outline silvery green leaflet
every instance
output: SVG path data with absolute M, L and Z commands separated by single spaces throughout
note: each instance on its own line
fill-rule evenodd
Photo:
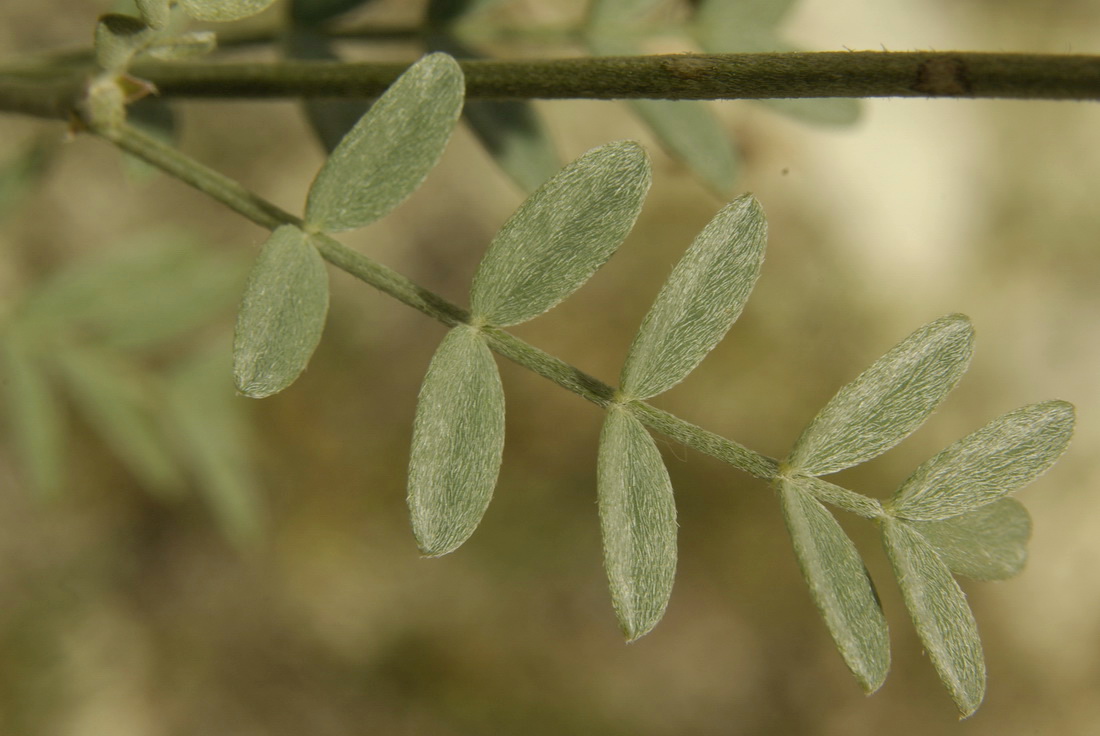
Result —
M 262 249 L 243 296 L 234 347 L 237 388 L 250 397 L 261 398 L 284 390 L 304 371 L 323 331 L 328 301 L 328 283 L 322 258 L 311 241 L 311 232 L 335 232 L 364 227 L 391 210 L 410 195 L 440 158 L 458 118 L 464 94 L 462 73 L 455 61 L 444 54 L 431 54 L 409 68 L 346 135 L 319 171 L 308 194 L 304 227 L 286 224 L 275 231 Z

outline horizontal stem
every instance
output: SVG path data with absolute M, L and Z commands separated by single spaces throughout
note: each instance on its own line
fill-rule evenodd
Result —
M 0 75 L 0 111 L 23 114 L 43 118 L 67 120 L 73 118 L 85 91 L 83 80 L 76 80 L 47 75 L 40 79 L 34 72 L 16 76 Z
M 742 54 L 691 54 L 506 61 L 462 60 L 469 98 L 518 99 L 650 99 L 693 100 L 840 97 L 917 97 L 1100 100 L 1100 56 L 942 52 L 886 52 L 881 51 Z M 243 99 L 377 97 L 407 68 L 406 63 L 352 63 L 317 61 L 284 61 L 271 63 L 142 63 L 131 69 L 133 75 L 152 83 L 163 97 Z M 0 110 L 67 120 L 72 117 L 83 99 L 88 70 L 67 65 L 38 65 L 32 68 L 16 66 L 0 69 Z
M 695 54 L 504 61 L 469 60 L 460 62 L 466 75 L 468 97 L 505 99 L 560 98 L 611 99 L 744 99 L 838 97 L 926 97 L 1100 100 L 1100 56 L 949 52 L 889 52 L 865 51 L 743 54 Z M 145 64 L 133 68 L 133 74 L 153 82 L 164 96 L 209 98 L 372 97 L 379 95 L 407 68 L 408 64 L 288 61 L 262 64 Z

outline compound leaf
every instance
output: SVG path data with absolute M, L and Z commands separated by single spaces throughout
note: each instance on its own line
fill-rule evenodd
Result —
M 241 393 L 252 398 L 264 398 L 287 388 L 304 370 L 321 337 L 328 308 L 328 278 L 323 259 L 303 231 L 291 225 L 284 225 L 275 230 L 263 246 L 248 279 L 237 320 L 233 351 L 236 386 Z
M 635 222 L 650 183 L 650 166 L 644 151 L 635 141 L 619 141 L 591 150 L 567 166 L 538 189 L 512 215 L 493 240 L 476 273 L 471 292 L 473 317 L 501 327 L 527 321 L 558 304 L 583 284 L 614 253 Z
M 456 61 L 445 53 L 428 54 L 401 75 L 342 140 L 319 171 L 308 194 L 305 218 L 308 227 L 329 232 L 346 231 L 364 226 L 378 219 L 398 205 L 416 189 L 439 159 L 461 112 L 464 95 L 464 77 Z
M 1074 429 L 1074 408 L 1065 401 L 1048 401 L 1023 407 L 997 418 L 984 427 L 954 443 L 921 465 L 896 491 L 890 503 L 894 516 L 916 520 L 938 520 L 957 516 L 1010 494 L 1047 470 L 1067 448 Z
M 424 555 L 437 556 L 451 552 L 467 540 L 480 522 L 491 499 L 500 466 L 504 440 L 504 394 L 495 362 L 481 333 L 462 325 L 448 333 L 433 358 L 421 388 L 414 424 L 408 483 L 408 498 L 414 534 Z
M 225 22 L 237 20 L 258 14 L 272 4 L 275 0 L 178 0 L 179 4 L 187 14 L 198 20 L 216 22 Z
M 621 389 L 630 397 L 643 399 L 664 392 L 685 378 L 720 341 L 740 314 L 757 279 L 763 262 L 767 236 L 766 219 L 758 202 L 748 194 L 725 206 L 697 237 L 673 271 L 644 320 L 631 346 L 621 374 Z
M 854 545 L 834 518 L 821 503 L 790 481 L 780 481 L 778 488 L 784 516 L 802 572 L 814 599 L 844 660 L 866 692 L 872 693 L 882 685 L 889 669 L 890 653 L 887 624 L 871 580 L 860 556 Z
M 598 463 L 598 493 L 605 562 L 615 612 L 628 641 L 636 640 L 650 631 L 663 616 L 672 588 L 676 564 L 676 511 L 671 483 L 655 442 L 640 422 L 622 407 L 613 407 L 608 412 L 601 435 Z
M 984 581 L 1005 580 L 1021 571 L 1027 559 L 1026 544 L 1031 534 L 1031 523 L 1027 510 L 1016 499 L 1004 498 L 961 515 L 938 521 L 914 522 L 910 525 L 925 538 L 953 573 Z
M 64 413 L 60 402 L 48 381 L 41 356 L 36 355 L 21 335 L 10 333 L 0 344 L 0 356 L 3 360 L 0 383 L 6 390 L 6 412 L 14 445 L 27 476 L 29 486 L 41 497 L 52 497 L 60 491 L 65 479 L 65 446 Z
M 807 475 L 824 475 L 864 462 L 888 450 L 913 432 L 930 414 L 962 376 L 968 364 L 972 350 L 973 329 L 964 315 L 949 315 L 923 326 L 892 349 L 834 396 L 809 424 L 795 443 L 787 462 L 793 468 Z
M 971 715 L 979 706 L 984 696 L 985 682 L 985 667 L 981 643 L 976 624 L 965 597 L 947 566 L 925 539 L 906 522 L 887 518 L 882 523 L 884 544 L 915 627 L 941 679 L 964 717 Z

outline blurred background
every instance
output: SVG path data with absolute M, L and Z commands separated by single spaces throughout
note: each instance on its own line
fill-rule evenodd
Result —
M 871 524 L 843 517 L 876 580 L 891 627 L 894 666 L 882 691 L 866 698 L 838 656 L 802 581 L 774 498 L 765 485 L 712 459 L 659 439 L 679 501 L 680 557 L 677 584 L 665 619 L 651 635 L 626 647 L 614 620 L 602 567 L 594 481 L 600 411 L 533 375 L 503 362 L 509 433 L 495 499 L 474 538 L 445 559 L 421 560 L 409 529 L 404 482 L 417 388 L 444 328 L 333 269 L 330 323 L 309 369 L 289 391 L 260 403 L 233 396 L 228 367 L 234 306 L 262 231 L 172 179 L 136 169 L 107 144 L 84 135 L 67 140 L 65 125 L 9 116 L 0 120 L 0 160 L 7 169 L 0 237 L 0 317 L 65 336 L 9 344 L 0 381 L 6 414 L 0 442 L 0 733 L 61 735 L 628 734 L 1094 734 L 1100 732 L 1100 496 L 1096 495 L 1100 350 L 1099 150 L 1100 109 L 1093 103 L 871 100 L 853 126 L 813 126 L 752 102 L 710 104 L 741 159 L 733 189 L 718 197 L 621 102 L 535 102 L 563 163 L 610 139 L 641 139 L 654 159 L 654 186 L 636 229 L 613 260 L 573 298 L 516 333 L 607 382 L 614 381 L 634 331 L 675 260 L 728 197 L 753 191 L 770 217 L 769 254 L 756 292 L 729 336 L 686 382 L 655 402 L 686 419 L 777 457 L 834 391 L 916 327 L 952 311 L 970 315 L 979 334 L 973 368 L 928 424 L 888 454 L 837 478 L 856 490 L 884 497 L 925 458 L 1009 409 L 1055 397 L 1078 406 L 1077 437 L 1060 464 L 1020 494 L 1035 522 L 1028 567 L 1008 583 L 963 582 L 983 635 L 989 673 L 986 702 L 962 723 L 917 641 Z M 806 49 L 963 50 L 1098 53 L 1099 0 L 894 0 L 800 0 L 779 26 L 783 40 Z M 343 240 L 460 304 L 487 242 L 524 196 L 464 127 L 424 186 L 392 215 Z M 296 213 L 324 153 L 293 102 L 184 102 L 175 106 L 180 147 Z M 0 4 L 0 57 L 85 46 L 105 3 L 98 0 Z M 511 28 L 566 28 L 583 14 L 582 2 L 502 0 L 485 18 Z M 496 39 L 501 56 L 581 54 L 555 33 Z M 377 0 L 356 17 L 366 23 L 414 25 L 421 3 Z M 399 44 L 348 54 L 410 60 L 420 49 Z M 278 5 L 254 21 L 271 28 L 286 10 Z M 688 50 L 685 40 L 657 39 L 655 50 Z M 27 467 L 53 452 L 61 467 Z

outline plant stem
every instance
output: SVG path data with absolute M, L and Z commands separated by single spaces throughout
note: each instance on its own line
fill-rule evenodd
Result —
M 417 44 L 423 47 L 430 44 L 432 37 L 444 37 L 473 43 L 521 41 L 528 46 L 534 44 L 575 45 L 582 35 L 582 30 L 574 26 L 541 26 L 534 28 L 506 28 L 484 23 L 466 24 L 458 35 L 454 33 L 454 26 L 447 24 L 434 28 L 426 24 L 385 26 L 374 24 L 349 25 L 338 21 L 323 24 L 319 27 L 305 27 L 311 31 L 317 32 L 334 41 L 352 42 Z M 226 49 L 269 44 L 277 41 L 287 34 L 287 27 L 272 26 L 267 28 L 231 29 L 218 33 L 218 49 Z M 653 34 L 670 32 L 667 26 L 652 29 Z
M 857 493 L 817 477 L 798 475 L 791 479 L 807 490 L 818 500 L 832 505 L 868 519 L 877 519 L 887 516 L 881 504 L 877 499 Z
M 273 230 L 284 224 L 303 225 L 302 220 L 253 193 L 234 180 L 201 164 L 177 149 L 127 124 L 116 127 L 90 125 L 92 132 L 110 141 L 123 150 L 179 179 L 220 202 L 262 227 Z
M 16 76 L 0 77 L 0 111 L 20 113 L 42 118 L 67 120 L 71 118 L 84 93 L 83 80 L 61 79 L 47 75 L 45 79 L 35 78 L 33 72 Z
M 779 464 L 775 459 L 762 455 L 728 439 L 689 423 L 665 411 L 640 401 L 633 401 L 629 405 L 636 417 L 649 427 L 685 445 L 730 464 L 758 478 L 769 480 L 775 477 Z
M 123 150 L 172 175 L 227 206 L 262 227 L 271 230 L 285 224 L 302 225 L 302 220 L 249 191 L 237 182 L 203 165 L 174 148 L 126 124 L 116 127 L 93 128 L 93 132 L 110 141 Z M 323 233 L 314 233 L 310 238 L 323 257 L 333 265 L 398 300 L 449 326 L 467 323 L 469 312 L 365 255 L 351 249 Z M 724 461 L 759 478 L 772 479 L 779 465 L 776 461 L 643 402 L 633 401 L 628 406 L 644 424 L 678 442 Z M 606 407 L 614 402 L 615 389 L 567 363 L 523 341 L 500 328 L 489 326 L 482 329 L 492 350 L 601 407 Z
M 504 61 L 469 60 L 460 62 L 465 73 L 468 98 L 523 99 L 747 99 L 833 97 L 929 97 L 1100 100 L 1100 56 L 942 52 L 882 52 L 878 51 L 740 54 L 695 54 Z M 290 61 L 266 64 L 144 64 L 134 68 L 132 73 L 155 84 L 162 94 L 169 97 L 242 98 L 317 97 L 373 97 L 379 95 L 407 68 L 407 64 Z
M 1100 56 L 978 53 L 974 52 L 862 52 L 695 54 L 504 61 L 468 60 L 460 62 L 466 76 L 468 98 L 515 99 L 646 99 L 697 100 L 838 97 L 917 97 L 1100 100 Z M 402 63 L 350 63 L 319 61 L 288 61 L 271 63 L 143 63 L 134 66 L 130 73 L 153 84 L 165 98 L 366 98 L 379 96 L 409 65 Z M 63 64 L 59 66 L 9 67 L 0 70 L 0 110 L 67 120 L 80 103 L 88 70 Z

